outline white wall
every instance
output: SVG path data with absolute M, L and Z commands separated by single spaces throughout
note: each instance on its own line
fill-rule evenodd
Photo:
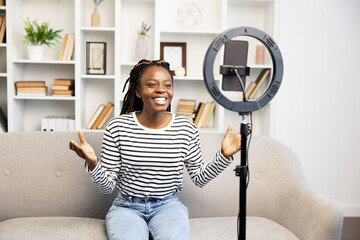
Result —
M 284 76 L 282 85 L 276 97 L 276 113 L 273 133 L 274 137 L 289 146 L 299 156 L 310 184 L 318 191 L 343 207 L 346 216 L 360 216 L 360 67 L 360 0 L 281 0 L 279 14 L 279 37 L 278 44 L 281 50 L 284 62 Z

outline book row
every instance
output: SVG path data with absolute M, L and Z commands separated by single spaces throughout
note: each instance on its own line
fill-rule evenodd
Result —
M 17 81 L 16 83 L 15 81 L 16 94 L 19 96 L 46 96 L 48 93 L 48 88 L 45 83 L 45 81 Z M 52 90 L 52 96 L 74 96 L 74 79 L 54 79 L 54 82 L 51 88 Z
M 102 129 L 105 125 L 110 117 L 114 110 L 114 105 L 112 102 L 108 102 L 106 105 L 102 104 L 98 107 L 96 111 L 93 115 L 91 119 L 88 123 L 86 127 L 88 129 Z
M 176 114 L 184 116 L 190 119 L 198 128 L 213 127 L 214 123 L 215 106 L 216 106 L 215 102 L 209 102 L 205 103 L 201 102 L 199 103 L 197 109 L 196 106 L 196 101 L 194 100 L 180 99 L 178 105 L 176 112 Z
M 59 55 L 59 60 L 66 60 L 68 61 L 72 59 L 73 58 L 75 42 L 75 36 L 74 34 L 66 33 L 64 36 L 61 50 L 60 57 Z
M 61 116 L 48 116 L 41 119 L 41 131 L 48 131 L 67 132 L 71 132 L 76 130 L 75 127 L 75 121 L 73 117 Z

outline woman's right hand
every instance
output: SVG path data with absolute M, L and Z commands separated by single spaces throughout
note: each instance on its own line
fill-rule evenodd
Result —
M 75 152 L 78 156 L 86 160 L 88 167 L 89 165 L 90 170 L 92 170 L 97 166 L 98 160 L 95 152 L 91 145 L 87 143 L 83 134 L 80 130 L 78 133 L 79 138 L 81 142 L 81 146 L 73 140 L 71 139 L 69 143 L 69 148 Z

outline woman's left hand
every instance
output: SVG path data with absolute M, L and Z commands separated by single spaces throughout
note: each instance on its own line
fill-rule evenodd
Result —
M 241 147 L 241 137 L 240 133 L 234 134 L 236 135 L 231 136 L 231 133 L 233 128 L 233 124 L 230 124 L 225 135 L 223 140 L 221 144 L 221 150 L 223 155 L 227 158 L 239 151 Z

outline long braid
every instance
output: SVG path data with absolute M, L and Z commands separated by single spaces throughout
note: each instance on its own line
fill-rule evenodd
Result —
M 152 66 L 157 66 L 162 67 L 168 71 L 173 82 L 173 77 L 170 71 L 169 64 L 168 62 L 161 60 L 156 60 L 152 61 L 144 59 L 138 62 L 131 71 L 128 79 L 126 80 L 124 88 L 125 89 L 127 83 L 129 83 L 129 87 L 124 97 L 123 104 L 121 111 L 121 114 L 124 114 L 135 111 L 142 111 L 143 103 L 141 99 L 136 96 L 136 90 L 140 85 L 140 80 L 142 75 L 146 69 Z M 171 105 L 167 110 L 167 111 L 171 111 Z

